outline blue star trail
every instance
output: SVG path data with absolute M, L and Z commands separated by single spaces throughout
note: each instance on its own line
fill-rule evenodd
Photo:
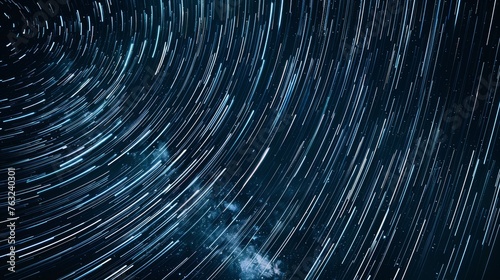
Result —
M 0 249 L 2 279 L 356 279 L 498 279 L 500 256 L 499 232 L 500 228 L 500 15 L 497 0 L 475 1 L 324 0 L 296 1 L 233 0 L 77 1 L 55 0 L 27 1 L 7 0 L 1 2 L 0 113 L 0 210 L 3 214 Z

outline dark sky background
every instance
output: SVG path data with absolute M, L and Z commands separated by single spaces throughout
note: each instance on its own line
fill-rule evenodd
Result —
M 7 208 L 7 167 L 16 168 L 16 273 L 10 273 L 4 260 L 1 274 L 7 279 L 496 279 L 500 250 L 496 241 L 500 228 L 500 160 L 499 31 L 498 8 L 495 1 L 263 1 L 259 0 L 161 1 L 48 1 L 47 7 L 33 2 L 1 1 L 1 12 L 0 105 L 1 181 L 6 190 L 0 193 L 0 204 Z M 7 261 L 9 231 L 1 231 L 0 255 Z

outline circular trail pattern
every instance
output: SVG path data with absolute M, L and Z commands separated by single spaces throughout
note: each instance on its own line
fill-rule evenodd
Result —
M 500 109 L 499 70 L 500 22 L 497 1 L 401 1 L 393 0 L 319 1 L 238 0 L 76 1 L 53 0 L 29 1 L 6 0 L 1 2 L 2 49 L 0 63 L 1 169 L 16 168 L 16 272 L 8 271 L 9 264 L 3 261 L 1 274 L 7 279 L 492 279 L 499 261 L 500 201 Z M 7 209 L 7 171 L 4 172 L 0 202 Z M 0 253 L 6 261 L 10 245 L 6 242 L 8 233 L 4 227 Z

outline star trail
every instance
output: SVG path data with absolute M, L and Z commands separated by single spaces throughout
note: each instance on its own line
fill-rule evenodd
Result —
M 2 279 L 406 279 L 498 279 L 500 256 L 500 94 L 500 15 L 497 0 L 474 1 L 326 0 L 142 0 L 67 0 L 0 1 L 1 52 L 0 63 L 0 160 L 1 266 Z

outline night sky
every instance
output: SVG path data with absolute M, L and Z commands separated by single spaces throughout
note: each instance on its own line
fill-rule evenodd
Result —
M 495 0 L 406 1 L 398 0 L 154 0 L 76 0 L 0 1 L 0 153 L 1 278 L 6 279 L 375 279 L 500 279 L 500 87 L 500 4 Z

